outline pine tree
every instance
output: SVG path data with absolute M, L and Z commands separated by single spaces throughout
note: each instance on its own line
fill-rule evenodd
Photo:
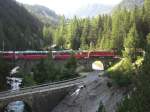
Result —
M 65 19 L 64 15 L 61 19 L 59 27 L 56 29 L 55 36 L 55 42 L 60 48 L 64 48 L 64 47 L 66 43 L 66 32 L 67 34 L 66 27 Z
M 50 27 L 44 26 L 43 31 L 43 35 L 45 42 L 46 40 L 45 45 L 52 45 L 53 41 L 53 37 L 54 35 L 53 34 L 54 30 Z
M 134 83 L 135 89 L 130 96 L 130 98 L 125 98 L 125 99 L 122 103 L 117 112 L 149 112 L 150 106 L 150 102 L 149 104 L 150 100 L 150 70 L 149 72 L 150 64 L 150 33 L 147 37 L 146 54 L 144 58 L 143 66 L 138 70 L 138 75 L 137 73 L 134 81 Z
M 0 56 L 0 91 L 6 90 L 8 87 L 6 77 L 9 76 L 9 75 L 11 68 L 10 64 L 7 62 L 1 59 L 3 58 Z
M 103 16 L 99 15 L 97 19 L 98 19 L 97 22 L 98 35 L 97 44 L 97 48 L 102 48 L 101 45 L 102 47 L 101 43 L 103 35 L 104 25 L 104 20 Z
M 127 9 L 123 9 L 119 11 L 118 11 L 113 15 L 112 20 L 112 34 L 113 44 L 113 48 L 119 50 L 117 51 L 121 52 L 121 50 L 123 47 L 124 39 L 127 35 L 128 30 L 129 28 L 130 22 L 128 14 L 129 13 L 125 10 Z
M 125 37 L 124 45 L 125 51 L 124 56 L 127 57 L 132 58 L 134 61 L 136 58 L 136 52 L 138 45 L 139 41 L 139 37 L 137 32 L 135 22 L 132 28 L 131 26 L 131 28 L 127 37 L 126 39 Z
M 90 23 L 90 19 L 88 18 L 87 18 L 84 20 L 82 33 L 81 40 L 81 47 L 84 49 L 88 47 L 86 46 L 89 46 L 88 38 L 90 31 L 90 27 L 91 27 Z
M 144 17 L 145 21 L 144 19 L 145 25 L 145 30 L 147 34 L 146 35 L 150 32 L 150 1 L 149 0 L 145 0 L 144 3 L 145 15 L 144 14 L 145 19 Z
M 6 39 L 5 34 L 3 30 L 3 25 L 1 21 L 0 22 L 0 46 L 1 44 L 0 49 L 3 50 L 4 50 L 5 45 L 4 47 L 4 42 L 6 42 Z
M 80 41 L 81 36 L 82 32 L 81 27 L 79 24 L 80 22 L 76 16 L 75 16 L 73 20 L 72 19 L 71 28 L 70 26 L 71 30 L 70 34 L 71 32 L 70 36 L 70 40 L 71 48 L 75 50 L 78 50 L 80 47 L 81 42 Z
M 105 15 L 104 18 L 103 24 L 104 24 L 103 28 L 102 37 L 101 44 L 100 44 L 102 49 L 106 49 L 104 50 L 112 48 L 113 44 L 111 33 L 112 29 L 112 20 L 110 16 Z

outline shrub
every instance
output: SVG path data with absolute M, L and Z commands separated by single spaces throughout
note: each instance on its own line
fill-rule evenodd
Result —
M 115 64 L 116 68 L 115 66 L 114 69 L 110 69 L 108 72 L 113 80 L 113 82 L 121 87 L 127 86 L 131 84 L 133 75 L 133 72 L 134 74 L 132 64 L 130 60 L 125 58 L 126 59 L 124 59 L 119 62 L 117 66 Z
M 28 74 L 24 74 L 23 77 L 23 86 L 30 86 L 35 85 L 35 81 L 34 80 L 33 75 L 29 74 L 28 76 Z

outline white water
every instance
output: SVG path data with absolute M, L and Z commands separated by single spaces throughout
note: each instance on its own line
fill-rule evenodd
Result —
M 9 104 L 6 109 L 7 111 L 5 112 L 24 112 L 24 106 L 25 106 L 23 101 L 17 101 L 13 102 L 9 103 Z
M 81 86 L 77 86 L 79 87 L 74 91 L 76 92 L 73 92 L 71 96 L 78 96 L 82 88 L 83 90 L 84 86 L 82 84 Z
M 12 76 L 19 71 L 16 71 L 20 68 L 18 66 L 14 68 L 13 68 L 10 73 L 10 77 L 7 77 L 7 85 L 8 83 L 11 87 L 12 92 L 18 90 L 19 91 L 21 83 L 22 83 L 22 79 L 20 78 L 12 77 Z M 25 108 L 25 105 L 23 101 L 15 101 L 10 103 L 9 103 L 6 108 L 6 111 L 4 112 L 24 112 Z

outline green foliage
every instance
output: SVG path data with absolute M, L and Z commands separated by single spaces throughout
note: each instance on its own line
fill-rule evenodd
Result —
M 42 43 L 44 42 L 42 36 L 42 24 L 34 17 L 27 11 L 25 10 L 23 6 L 19 5 L 13 0 L 1 0 L 0 3 L 1 8 L 0 13 L 0 46 L 2 49 L 2 42 L 6 43 L 4 44 L 5 50 L 17 50 L 34 49 L 38 49 L 43 46 Z
M 127 48 L 134 48 L 134 50 L 137 46 L 138 42 L 138 35 L 135 24 L 134 24 L 132 28 L 131 28 L 127 37 L 125 40 L 124 47 Z
M 45 45 L 52 45 L 54 40 L 53 38 L 54 36 L 54 32 L 53 34 L 54 31 L 55 30 L 50 27 L 44 26 L 43 29 L 43 36 L 45 41 Z
M 113 80 L 114 84 L 116 84 L 121 87 L 127 86 L 131 84 L 133 75 L 134 75 L 132 64 L 130 59 L 126 58 L 123 59 L 118 63 L 112 67 L 113 68 L 108 71 L 108 72 L 111 76 L 112 80 Z
M 56 34 L 55 37 L 57 41 L 55 41 L 55 43 L 61 46 L 68 48 L 75 49 L 75 50 L 80 48 L 83 49 L 102 49 L 106 50 L 115 49 L 121 53 L 121 52 L 124 47 L 124 43 L 128 43 L 123 41 L 129 40 L 130 37 L 132 37 L 136 40 L 138 37 L 138 48 L 143 48 L 144 44 L 145 41 L 143 37 L 144 37 L 147 27 L 145 26 L 146 20 L 143 21 L 143 17 L 145 16 L 144 12 L 145 11 L 141 9 L 141 10 L 136 7 L 135 6 L 135 10 L 129 11 L 125 9 L 121 9 L 112 14 L 112 16 L 106 15 L 100 15 L 94 18 L 88 18 L 80 19 L 76 17 L 75 16 L 72 20 L 68 20 L 64 21 L 64 19 L 61 20 L 63 20 L 56 30 Z
M 111 16 L 105 15 L 103 16 L 99 16 L 95 18 L 89 19 L 91 18 L 80 19 L 76 17 L 75 17 L 71 20 L 66 21 L 66 24 L 64 24 L 64 22 L 60 24 L 58 28 L 56 29 L 56 33 L 55 37 L 57 41 L 54 42 L 59 45 L 61 44 L 58 42 L 62 42 L 64 47 L 69 48 L 76 50 L 80 48 L 83 49 L 94 49 L 98 47 L 100 47 L 103 49 L 110 49 L 112 48 L 111 41 L 112 41 L 111 36 L 111 29 L 112 21 Z M 101 41 L 103 37 L 104 41 L 102 42 Z M 102 45 L 100 44 L 102 43 Z M 63 30 L 60 30 L 61 29 Z
M 112 21 L 112 32 L 113 44 L 113 48 L 116 48 L 120 53 L 121 51 L 122 47 L 123 49 L 124 38 L 128 37 L 127 36 L 128 31 L 129 33 L 130 25 L 130 11 L 129 13 L 126 9 L 122 9 L 120 10 L 119 10 L 113 14 Z
M 23 84 L 21 85 L 26 86 L 28 86 L 26 87 L 31 86 L 36 84 L 36 82 L 34 80 L 34 79 L 33 75 L 29 74 L 28 76 L 28 74 L 24 74 L 22 78 L 23 78 Z
M 70 77 L 75 77 L 77 73 L 76 72 L 77 65 L 77 61 L 75 57 L 71 56 L 71 58 L 66 62 L 65 67 L 67 70 L 67 71 L 70 75 Z
M 55 67 L 52 61 L 48 60 L 41 60 L 33 70 L 34 76 L 34 78 L 35 82 L 40 83 L 51 81 L 55 80 L 57 71 L 55 68 Z
M 150 25 L 150 20 L 149 22 L 150 18 L 150 1 L 149 0 L 145 0 L 144 4 L 145 14 L 145 20 L 147 23 L 147 25 Z M 150 27 L 149 26 L 147 26 L 148 28 L 148 32 L 150 29 L 149 30 Z
M 78 76 L 76 72 L 77 63 L 75 58 L 73 57 L 71 57 L 65 64 L 64 66 L 60 66 L 56 64 L 50 59 L 45 60 L 41 60 L 36 66 L 36 67 L 33 68 L 33 77 L 35 82 L 38 83 L 50 82 L 67 79 L 76 77 Z M 26 77 L 30 79 L 31 79 L 31 83 L 32 81 L 32 77 Z
M 71 32 L 69 33 L 71 33 L 69 38 L 70 42 L 71 47 L 70 45 L 70 47 L 75 50 L 78 50 L 80 47 L 80 43 L 81 33 L 81 29 L 80 22 L 75 16 L 71 24 L 71 30 L 70 28 Z
M 6 90 L 7 88 L 7 86 L 6 81 L 7 83 L 6 78 L 8 76 L 9 76 L 11 68 L 10 64 L 4 60 L 3 61 L 0 57 L 0 91 Z
M 136 60 L 136 48 L 138 48 L 139 38 L 136 28 L 135 24 L 134 23 L 133 28 L 132 26 L 127 36 L 127 38 L 125 38 L 124 45 L 125 50 L 124 53 L 124 57 L 131 58 L 132 60 Z
M 61 48 L 64 48 L 65 47 L 66 39 L 66 28 L 65 17 L 62 17 L 60 22 L 60 26 L 56 29 L 55 36 L 55 42 L 57 45 L 58 46 Z
M 150 73 L 149 69 L 150 65 L 150 33 L 147 37 L 146 56 L 145 54 L 143 65 L 140 69 L 136 75 L 137 75 L 134 80 L 134 85 L 136 89 L 134 90 L 130 96 L 130 98 L 125 98 L 125 99 L 121 105 L 120 106 L 117 112 L 128 112 L 126 111 L 131 112 L 149 112 L 150 106 L 149 102 L 150 100 L 150 88 L 149 90 L 150 84 Z
M 149 17 L 149 2 L 150 1 L 146 0 L 144 8 L 140 9 L 136 7 L 131 11 L 126 10 L 121 8 L 120 10 L 113 12 L 112 16 L 106 15 L 100 15 L 96 17 L 92 18 L 85 18 L 83 19 L 75 17 L 69 20 L 68 20 L 63 15 L 58 26 L 53 27 L 46 25 L 43 27 L 41 23 L 35 18 L 30 15 L 22 6 L 19 6 L 13 1 L 6 3 L 10 0 L 4 0 L 0 2 L 3 7 L 0 13 L 2 15 L 0 21 L 0 41 L 2 46 L 3 40 L 5 43 L 5 48 L 8 49 L 14 48 L 27 49 L 36 49 L 42 46 L 42 44 L 47 46 L 55 43 L 61 48 L 67 48 L 76 50 L 80 48 L 83 49 L 109 49 L 107 50 L 113 49 L 117 49 L 120 54 L 124 47 L 124 43 L 125 38 L 129 37 L 129 31 L 133 26 L 134 23 L 139 37 L 139 43 L 140 47 L 144 48 L 145 42 L 145 37 L 148 33 L 150 28 L 149 29 L 150 24 Z M 37 12 L 42 16 L 43 13 L 38 10 L 40 9 L 46 12 L 50 12 L 44 8 L 40 6 L 35 6 L 35 11 L 37 8 Z M 7 5 L 11 5 L 12 3 L 16 8 L 8 8 L 7 13 L 3 13 L 6 9 Z M 31 13 L 33 9 L 33 8 L 29 9 Z M 57 16 L 53 13 L 52 14 L 53 16 Z M 42 28 L 43 30 L 43 37 L 42 34 Z M 11 21 L 10 18 L 14 18 Z M 45 40 L 43 44 L 42 40 Z M 10 17 L 8 16 L 13 15 Z M 11 46 L 10 41 L 12 44 Z M 18 17 L 19 15 L 20 19 Z
M 58 72 L 58 74 L 56 74 L 57 80 L 63 80 L 77 77 L 78 75 L 77 71 L 76 73 L 77 64 L 77 60 L 72 56 L 65 62 L 66 63 L 62 65 L 64 66 L 60 66 L 56 69 Z

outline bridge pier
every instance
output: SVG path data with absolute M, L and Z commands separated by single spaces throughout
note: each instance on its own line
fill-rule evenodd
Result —
M 0 99 L 0 112 L 4 112 L 4 108 L 10 103 L 16 101 L 22 101 L 26 103 L 30 108 L 31 106 L 32 112 L 49 112 L 64 98 L 70 91 L 70 90 L 74 88 L 73 86 L 70 87 L 62 88 L 50 91 L 43 92 L 33 93 L 25 95 L 24 94 L 19 96 L 17 96 L 10 98 Z
M 32 106 L 33 104 L 32 108 L 32 112 L 50 112 L 62 99 L 63 101 L 63 98 L 67 95 L 71 88 L 67 88 L 63 89 L 59 89 L 55 91 L 48 92 L 43 94 L 44 93 L 39 93 L 37 94 L 33 97 L 33 101 Z

